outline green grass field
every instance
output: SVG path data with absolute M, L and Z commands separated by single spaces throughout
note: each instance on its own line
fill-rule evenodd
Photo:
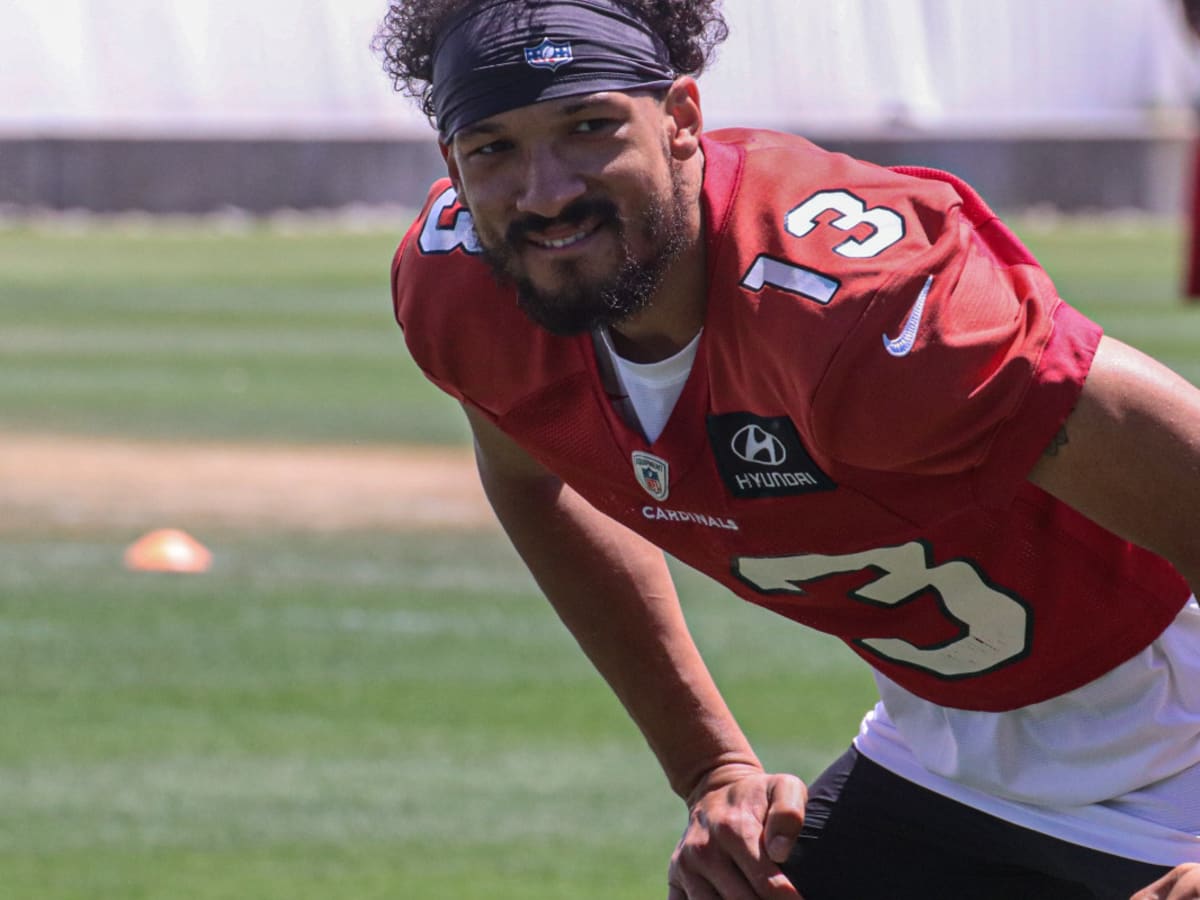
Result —
M 130 574 L 119 567 L 127 531 L 16 520 L 0 506 L 0 896 L 34 900 L 129 898 L 411 898 L 415 900 L 600 900 L 664 896 L 664 866 L 684 818 L 639 736 L 582 658 L 497 533 L 323 533 L 227 529 L 203 534 L 218 562 L 211 574 L 195 577 Z M 218 233 L 177 227 L 153 232 L 0 230 L 0 425 L 5 431 L 305 443 L 461 442 L 465 434 L 454 405 L 424 383 L 405 357 L 388 301 L 387 268 L 396 233 Z M 768 764 L 811 776 L 848 741 L 872 696 L 870 678 L 848 650 L 724 596 L 690 573 L 678 572 L 689 618 L 727 696 Z M 1200 311 L 1177 300 L 1180 234 L 1171 226 L 1027 225 L 1020 229 L 1069 298 L 1111 330 L 1200 381 Z
M 165 438 L 388 442 L 463 440 L 462 414 L 426 386 L 405 354 L 400 332 L 390 314 L 389 265 L 399 233 L 308 233 L 290 236 L 261 229 L 239 232 L 179 227 L 42 233 L 13 229 L 0 233 L 0 426 Z

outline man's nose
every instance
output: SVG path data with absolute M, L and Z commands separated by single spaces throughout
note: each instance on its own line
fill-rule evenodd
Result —
M 558 154 L 552 146 L 536 145 L 528 151 L 524 175 L 525 181 L 517 202 L 517 209 L 523 213 L 531 213 L 547 218 L 555 218 L 566 206 L 584 193 L 585 185 L 580 173 Z

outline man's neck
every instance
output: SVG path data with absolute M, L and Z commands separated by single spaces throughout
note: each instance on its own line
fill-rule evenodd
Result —
M 639 363 L 656 362 L 673 356 L 689 344 L 703 326 L 707 301 L 704 243 L 698 240 L 693 247 L 683 253 L 675 262 L 651 304 L 647 308 L 624 321 L 609 327 L 614 348 L 622 358 Z
M 609 328 L 614 348 L 623 359 L 638 363 L 656 362 L 674 355 L 684 348 L 703 327 L 707 304 L 706 245 L 700 199 L 703 180 L 703 160 L 700 156 L 685 176 L 689 181 L 685 188 L 693 199 L 691 206 L 692 217 L 688 227 L 689 241 L 687 247 L 671 265 L 652 301 L 645 309 Z

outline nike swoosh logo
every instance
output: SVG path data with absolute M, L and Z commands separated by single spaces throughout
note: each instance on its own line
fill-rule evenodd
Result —
M 889 338 L 885 333 L 882 337 L 884 346 L 887 352 L 895 357 L 902 357 L 908 355 L 913 348 L 923 315 L 926 301 L 933 282 L 932 274 L 927 279 L 899 335 L 894 338 Z

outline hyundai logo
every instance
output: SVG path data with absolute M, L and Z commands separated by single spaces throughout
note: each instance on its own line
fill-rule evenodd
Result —
M 731 447 L 736 456 L 747 462 L 770 466 L 780 466 L 786 461 L 787 455 L 786 449 L 782 441 L 759 426 L 752 423 L 740 429 L 733 437 Z

